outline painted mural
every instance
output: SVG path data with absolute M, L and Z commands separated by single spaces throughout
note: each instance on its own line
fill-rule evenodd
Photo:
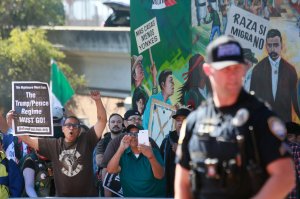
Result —
M 140 112 L 143 116 L 143 129 L 149 129 L 149 120 L 154 121 L 151 117 L 156 110 L 151 110 L 152 101 L 161 100 L 169 109 L 169 105 L 174 107 L 187 106 L 195 110 L 210 94 L 211 88 L 208 79 L 203 72 L 202 66 L 205 61 L 205 47 L 213 40 L 222 34 L 231 35 L 241 42 L 247 64 L 247 73 L 245 77 L 245 89 L 266 101 L 278 114 L 285 121 L 294 121 L 299 122 L 300 112 L 299 106 L 300 102 L 299 96 L 300 90 L 299 84 L 300 56 L 299 50 L 300 46 L 300 0 L 131 0 L 131 41 L 132 107 Z

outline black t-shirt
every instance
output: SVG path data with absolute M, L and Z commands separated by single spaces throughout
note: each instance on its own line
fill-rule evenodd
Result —
M 95 149 L 96 155 L 99 154 L 104 154 L 105 150 L 107 147 L 108 143 L 112 140 L 111 135 L 111 133 L 109 132 L 105 134 L 103 139 L 100 140 L 97 144 Z

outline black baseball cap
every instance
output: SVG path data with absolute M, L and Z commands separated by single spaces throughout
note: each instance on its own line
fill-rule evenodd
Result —
M 134 115 L 141 116 L 141 114 L 136 110 L 131 110 L 133 109 L 129 110 L 124 114 L 124 120 L 127 120 L 129 117 Z
M 237 40 L 230 36 L 220 36 L 209 44 L 207 47 L 206 52 L 206 58 L 207 58 L 206 62 L 211 65 L 211 66 L 217 70 L 219 70 L 235 64 L 245 64 L 244 56 L 243 54 L 243 50 L 241 46 Z
M 185 108 L 182 108 L 178 109 L 174 115 L 171 117 L 174 119 L 176 119 L 177 116 L 186 116 L 187 117 L 191 111 L 189 109 Z

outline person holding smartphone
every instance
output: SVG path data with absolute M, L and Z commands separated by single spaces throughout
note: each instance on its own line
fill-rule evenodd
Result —
M 165 189 L 164 166 L 163 161 L 159 151 L 157 148 L 153 148 L 150 146 L 139 144 L 138 139 L 138 127 L 134 125 L 129 125 L 127 128 L 127 133 L 122 139 L 119 147 L 117 151 L 109 162 L 107 168 L 108 173 L 119 173 L 124 197 L 165 197 Z

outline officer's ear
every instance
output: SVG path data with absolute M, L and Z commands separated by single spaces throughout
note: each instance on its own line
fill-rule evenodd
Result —
M 209 65 L 211 64 L 205 63 L 203 65 L 203 70 L 206 75 L 206 76 L 210 76 L 212 73 L 213 68 Z

